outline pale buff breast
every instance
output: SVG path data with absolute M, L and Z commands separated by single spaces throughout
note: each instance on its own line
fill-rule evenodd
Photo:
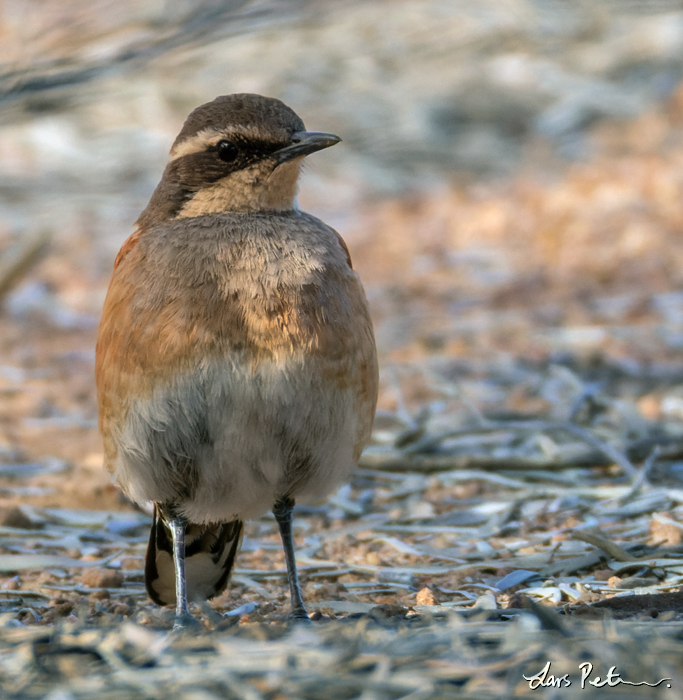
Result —
M 109 324 L 101 329 L 98 352 L 98 388 L 108 464 L 127 493 L 136 501 L 181 502 L 186 516 L 195 522 L 254 517 L 286 494 L 301 499 L 318 499 L 347 479 L 369 435 L 377 392 L 377 370 L 372 330 L 362 289 L 335 232 L 310 216 L 259 216 L 253 229 L 245 231 L 238 216 L 203 217 L 179 232 L 170 224 L 146 242 L 144 233 L 119 265 L 107 299 Z

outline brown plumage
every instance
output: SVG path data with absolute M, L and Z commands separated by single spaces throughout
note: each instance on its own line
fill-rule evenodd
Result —
M 187 589 L 190 599 L 205 599 L 224 590 L 241 538 L 243 521 L 272 508 L 280 525 L 290 573 L 294 617 L 306 617 L 297 582 L 289 526 L 294 500 L 319 500 L 349 477 L 370 434 L 377 394 L 377 365 L 373 333 L 365 296 L 341 236 L 321 221 L 294 208 L 298 174 L 303 156 L 339 142 L 336 136 L 306 132 L 296 113 L 277 100 L 254 95 L 229 95 L 196 109 L 188 118 L 172 147 L 170 162 L 135 231 L 118 254 L 98 333 L 96 374 L 106 466 L 133 501 L 156 503 L 146 569 L 147 588 L 155 603 L 176 603 L 179 622 L 186 615 L 184 562 L 187 558 Z

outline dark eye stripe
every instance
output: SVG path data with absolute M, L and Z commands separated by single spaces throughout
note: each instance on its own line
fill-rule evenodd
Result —
M 208 148 L 207 151 L 217 151 L 221 143 L 228 141 L 234 145 L 238 150 L 239 154 L 235 159 L 244 165 L 241 167 L 267 157 L 287 144 L 276 142 L 247 138 L 238 134 L 231 135 L 229 139 L 223 139 L 215 145 Z
M 193 190 L 215 182 L 227 176 L 231 173 L 242 170 L 267 158 L 286 144 L 246 138 L 235 134 L 228 138 L 222 139 L 202 151 L 187 154 L 179 157 L 172 162 L 171 166 L 176 179 L 182 186 Z M 236 149 L 236 156 L 231 160 L 221 159 L 219 152 L 219 144 L 230 141 Z

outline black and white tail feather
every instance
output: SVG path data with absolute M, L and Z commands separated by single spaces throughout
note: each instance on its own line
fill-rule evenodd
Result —
M 225 590 L 242 539 L 244 523 L 240 519 L 229 522 L 203 525 L 189 523 L 185 524 L 185 561 L 188 601 L 201 601 L 213 598 Z M 172 534 L 167 521 L 159 507 L 155 505 L 153 520 L 147 552 L 145 568 L 145 584 L 149 595 L 156 604 L 163 605 L 176 604 L 176 579 L 174 566 Z

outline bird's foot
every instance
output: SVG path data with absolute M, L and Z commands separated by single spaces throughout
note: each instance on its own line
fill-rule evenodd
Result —
M 299 626 L 302 625 L 304 626 L 313 624 L 312 623 L 305 608 L 295 608 L 289 613 L 288 620 L 291 624 Z
M 199 621 L 194 618 L 189 612 L 181 614 L 176 614 L 172 631 L 176 633 L 191 629 L 197 629 L 200 625 Z

